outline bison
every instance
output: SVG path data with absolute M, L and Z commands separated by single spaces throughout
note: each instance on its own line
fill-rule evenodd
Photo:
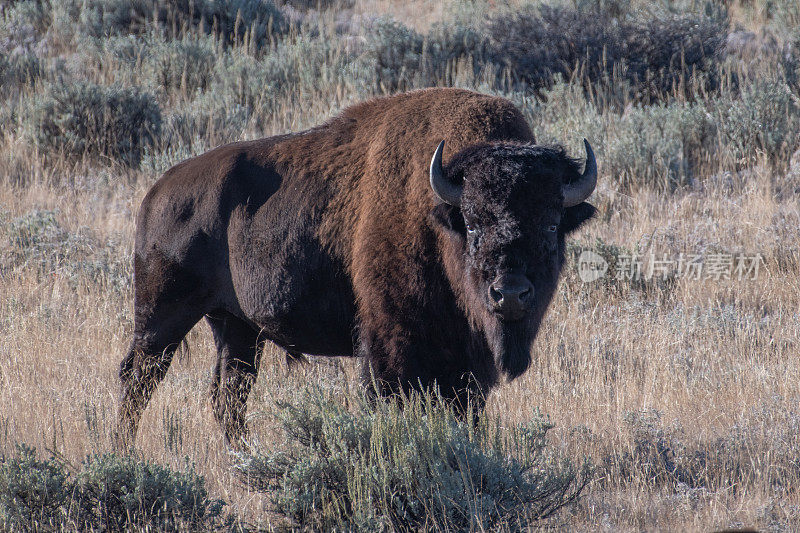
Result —
M 302 132 L 225 145 L 177 164 L 155 183 L 144 198 L 137 217 L 134 260 L 134 332 L 130 350 L 121 362 L 120 439 L 131 443 L 141 415 L 184 336 L 203 317 L 210 326 L 218 354 L 211 390 L 213 411 L 229 442 L 236 442 L 245 430 L 246 400 L 257 373 L 264 343 L 270 340 L 292 356 L 362 356 L 368 380 L 382 396 L 435 385 L 444 397 L 463 407 L 471 397 L 479 401 L 501 377 L 516 378 L 529 367 L 531 346 L 556 287 L 564 259 L 565 236 L 593 216 L 595 208 L 584 202 L 596 187 L 597 167 L 588 141 L 584 170 L 558 146 L 535 146 L 533 134 L 519 110 L 505 99 L 457 89 L 428 89 L 371 100 L 351 107 L 324 124 Z

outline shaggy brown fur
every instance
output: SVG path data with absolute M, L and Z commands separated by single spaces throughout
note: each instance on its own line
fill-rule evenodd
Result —
M 562 211 L 560 185 L 578 176 L 577 165 L 558 150 L 531 146 L 533 135 L 519 111 L 505 99 L 454 89 L 431 89 L 372 100 L 352 107 L 323 125 L 301 133 L 227 145 L 175 165 L 152 187 L 142 204 L 137 220 L 135 251 L 135 331 L 130 351 L 121 363 L 122 401 L 120 438 L 129 445 L 144 407 L 168 368 L 176 346 L 196 322 L 205 317 L 212 330 L 219 355 L 211 392 L 214 412 L 231 441 L 243 433 L 246 398 L 257 371 L 263 343 L 271 340 L 293 355 L 362 356 L 384 393 L 436 382 L 446 396 L 465 401 L 467 393 L 481 396 L 496 382 L 501 371 L 514 378 L 529 365 L 527 352 L 556 283 L 564 235 L 593 213 L 587 203 Z M 498 272 L 524 264 L 538 292 L 529 320 L 503 325 L 484 303 L 487 281 Z M 429 162 L 440 140 L 446 140 L 445 162 L 459 154 L 446 168 L 450 179 L 464 183 L 464 210 L 440 203 L 429 185 Z M 463 216 L 498 224 L 484 244 L 467 244 Z M 541 245 L 540 221 L 551 223 L 563 219 L 556 248 Z M 513 251 L 524 256 L 517 266 L 507 260 Z M 548 265 L 546 276 L 538 278 L 539 262 Z

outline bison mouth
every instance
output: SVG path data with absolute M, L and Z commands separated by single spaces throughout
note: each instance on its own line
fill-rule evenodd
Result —
M 486 332 L 488 341 L 493 353 L 495 361 L 499 369 L 511 379 L 518 377 L 527 370 L 531 361 L 531 348 L 538 328 L 528 321 L 518 320 L 514 321 L 500 320 L 495 320 L 493 325 Z
M 527 310 L 502 311 L 492 310 L 493 315 L 504 324 L 511 324 L 515 323 L 520 322 L 527 316 Z

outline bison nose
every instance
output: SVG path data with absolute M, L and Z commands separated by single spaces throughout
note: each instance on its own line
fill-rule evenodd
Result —
M 494 311 L 498 313 L 506 319 L 516 320 L 522 318 L 528 307 L 533 295 L 533 286 L 528 279 L 519 275 L 519 279 L 499 279 L 492 283 L 489 288 L 489 298 L 492 303 Z

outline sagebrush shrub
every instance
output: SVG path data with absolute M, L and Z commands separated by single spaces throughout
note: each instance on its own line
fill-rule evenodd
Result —
M 102 40 L 100 44 L 101 48 L 90 52 L 102 60 L 103 51 L 121 64 L 116 79 L 124 83 L 144 87 L 155 92 L 163 91 L 169 95 L 182 93 L 189 96 L 208 87 L 213 76 L 218 53 L 221 53 L 214 38 L 202 35 L 169 39 L 158 33 L 149 33 L 143 36 L 135 35 L 113 36 Z
M 179 90 L 192 94 L 199 90 L 205 90 L 211 82 L 213 69 L 216 62 L 216 50 L 212 40 L 208 38 L 184 38 L 165 41 L 161 40 L 156 41 L 150 51 L 145 64 L 157 86 L 163 88 L 168 91 Z
M 24 0 L 10 3 L 4 2 L 0 7 L 0 54 L 9 54 L 32 53 L 37 46 L 50 23 L 50 13 L 45 2 L 33 0 Z
M 551 89 L 543 91 L 542 98 L 523 98 L 519 104 L 528 121 L 532 125 L 536 140 L 540 143 L 564 143 L 577 149 L 581 149 L 581 138 L 587 138 L 598 150 L 602 150 L 606 133 L 606 118 L 597 105 L 587 99 L 579 84 L 558 80 Z
M 59 525 L 64 521 L 72 491 L 68 473 L 63 463 L 53 458 L 43 460 L 38 458 L 35 450 L 25 445 L 18 445 L 15 457 L 0 457 L 0 525 L 3 529 L 27 531 L 44 530 L 57 530 Z
M 727 30 L 727 19 L 721 17 L 667 16 L 642 22 L 617 18 L 607 11 L 594 8 L 584 10 L 565 7 L 539 6 L 503 13 L 492 18 L 487 25 L 492 60 L 506 69 L 516 81 L 537 89 L 549 87 L 557 74 L 566 79 L 580 77 L 587 86 L 608 85 L 615 79 L 621 79 L 630 85 L 631 96 L 647 101 L 676 89 L 691 75 L 704 72 L 709 80 L 716 73 L 722 58 Z
M 414 75 L 419 71 L 423 44 L 423 37 L 411 28 L 391 19 L 379 18 L 374 21 L 367 30 L 365 50 L 363 59 L 374 69 L 374 79 L 378 90 L 391 91 L 410 87 Z
M 486 55 L 487 41 L 483 34 L 471 26 L 459 23 L 443 23 L 434 25 L 428 33 L 423 35 L 393 19 L 379 18 L 367 25 L 363 52 L 358 62 L 369 70 L 377 91 L 393 91 L 424 87 L 434 85 L 448 75 L 448 68 L 459 59 L 473 58 L 476 74 L 483 68 Z
M 22 119 L 24 128 L 35 143 L 45 152 L 62 153 L 68 157 L 103 156 L 134 167 L 138 165 L 144 148 L 154 144 L 160 136 L 162 119 L 160 109 L 155 97 L 150 93 L 131 88 L 116 86 L 106 86 L 82 82 L 70 83 L 63 82 L 48 85 L 42 93 L 36 95 Z
M 62 232 L 56 218 L 58 211 L 40 210 L 36 209 L 9 222 L 4 229 L 12 249 L 21 254 L 35 253 L 36 249 L 47 245 L 60 238 Z
M 270 43 L 273 34 L 279 35 L 289 29 L 281 10 L 270 0 L 180 0 L 176 1 L 156 0 L 67 0 L 72 5 L 59 7 L 67 13 L 62 19 L 73 28 L 61 28 L 64 33 L 73 32 L 80 36 L 103 37 L 111 35 L 142 34 L 155 26 L 172 38 L 188 32 L 211 34 L 218 37 L 226 44 L 243 43 L 259 48 Z
M 313 9 L 325 10 L 333 8 L 351 8 L 354 4 L 356 0 L 284 0 L 284 4 L 291 6 L 291 7 L 304 10 Z
M 240 456 L 239 470 L 251 485 L 274 494 L 275 510 L 292 521 L 293 526 L 315 530 L 363 531 L 388 530 L 482 530 L 497 527 L 522 528 L 539 518 L 547 516 L 576 499 L 587 482 L 587 470 L 578 471 L 567 460 L 553 456 L 546 448 L 546 433 L 552 426 L 543 418 L 535 415 L 529 424 L 501 429 L 497 421 L 486 420 L 478 425 L 461 420 L 434 395 L 407 397 L 402 408 L 395 402 L 378 402 L 373 407 L 362 397 L 352 413 L 325 392 L 312 390 L 303 392 L 298 403 L 279 403 L 281 421 L 289 443 L 282 451 L 264 451 L 255 446 Z
M 129 288 L 132 275 L 131 266 L 126 254 L 121 251 L 123 244 L 118 241 L 109 240 L 104 242 L 98 241 L 84 227 L 75 232 L 66 231 L 58 222 L 59 212 L 35 209 L 0 225 L 0 242 L 7 241 L 8 245 L 0 255 L 0 268 L 10 271 L 25 269 L 50 279 L 57 276 L 73 287 L 97 285 L 106 290 L 123 291 Z
M 270 44 L 273 33 L 280 34 L 288 30 L 288 25 L 282 13 L 271 0 L 206 0 L 202 4 L 202 22 L 209 28 L 218 27 L 217 34 L 221 35 L 226 42 L 243 42 L 246 36 L 249 44 L 257 48 Z M 189 11 L 184 8 L 184 13 Z
M 584 97 L 579 84 L 558 82 L 551 89 L 543 91 L 544 102 L 524 102 L 523 110 L 534 125 L 534 131 L 539 142 L 570 141 L 577 146 L 581 137 L 586 137 L 595 146 L 603 173 L 627 189 L 646 185 L 669 191 L 698 179 L 710 163 L 711 156 L 716 153 L 718 142 L 717 125 L 704 103 L 675 101 L 647 106 L 630 105 L 621 114 L 608 110 L 601 112 L 598 107 Z
M 431 85 L 443 79 L 445 83 L 452 83 L 446 77 L 448 67 L 459 60 L 468 59 L 472 60 L 474 75 L 479 75 L 487 60 L 488 41 L 480 31 L 469 25 L 454 22 L 448 23 L 435 24 L 427 34 L 425 38 L 424 47 L 423 67 L 427 76 L 426 84 Z
M 666 190 L 685 184 L 697 175 L 706 153 L 714 150 L 715 127 L 702 106 L 676 102 L 668 104 L 629 108 L 621 117 L 613 117 L 613 121 L 608 125 L 608 134 L 603 144 L 604 169 L 624 186 L 629 188 L 645 184 Z
M 154 531 L 207 531 L 225 523 L 221 517 L 224 501 L 209 499 L 204 479 L 191 469 L 184 473 L 128 456 L 110 454 L 88 457 L 74 475 L 61 460 L 53 458 L 41 460 L 34 449 L 20 444 L 15 455 L 10 457 L 0 457 L 0 525 L 11 530 L 28 531 L 61 531 L 65 530 L 120 531 L 139 529 Z
M 567 80 L 582 63 L 587 70 L 586 75 L 595 80 L 606 67 L 604 58 L 621 56 L 621 52 L 617 49 L 622 42 L 618 25 L 610 24 L 609 17 L 593 12 L 583 12 L 563 7 L 543 7 L 539 9 L 530 8 L 502 14 L 489 20 L 486 30 L 490 40 L 492 60 L 507 69 L 515 79 L 535 88 L 548 87 L 555 74 L 560 74 Z
M 700 81 L 707 89 L 717 89 L 721 66 L 725 55 L 728 21 L 725 16 L 705 17 L 672 15 L 668 17 L 651 19 L 640 25 L 629 28 L 624 47 L 630 60 L 630 67 L 625 77 L 637 90 L 639 98 L 661 99 L 664 94 L 684 89 L 683 84 L 688 84 L 690 77 Z M 616 57 L 613 61 L 620 62 L 625 58 Z
M 785 167 L 794 151 L 800 146 L 800 105 L 797 98 L 784 81 L 777 79 L 758 79 L 742 88 L 740 94 L 725 96 L 710 102 L 709 108 L 720 131 L 720 141 L 724 150 L 722 155 L 727 159 L 732 160 L 739 169 L 753 165 L 761 156 L 765 156 L 773 163 Z
M 282 42 L 266 55 L 258 66 L 260 73 L 248 80 L 240 77 L 238 81 L 246 94 L 250 94 L 250 106 L 258 104 L 258 96 L 272 104 L 276 96 L 283 95 L 304 102 L 323 87 L 334 87 L 347 81 L 346 72 L 350 57 L 335 41 L 327 39 L 316 39 L 302 37 L 294 40 Z M 239 73 L 245 72 L 241 63 L 237 67 Z M 258 93 L 258 87 L 262 88 L 260 96 Z M 229 80 L 222 80 L 225 84 Z
M 215 92 L 209 91 L 201 94 L 192 101 L 175 106 L 165 118 L 161 145 L 145 154 L 142 165 L 161 173 L 167 170 L 177 162 L 199 154 L 222 143 L 239 139 L 248 127 L 252 117 L 251 109 L 242 105 L 231 104 L 229 99 L 220 98 Z
M 792 39 L 787 44 L 780 62 L 783 72 L 788 84 L 792 90 L 794 94 L 800 97 L 800 33 Z
M 80 34 L 98 37 L 131 33 L 138 33 L 144 30 L 149 19 L 153 18 L 155 11 L 156 3 L 149 0 L 113 0 L 107 1 L 89 0 L 79 2 L 73 1 L 72 11 L 76 17 L 75 24 Z
M 12 90 L 17 89 L 24 85 L 32 85 L 35 80 L 41 75 L 41 62 L 34 54 L 15 54 L 13 55 L 0 55 L 0 95 L 5 94 L 9 94 Z
M 42 36 L 49 24 L 49 17 L 43 3 L 29 0 L 0 5 L 0 96 L 9 100 L 13 105 L 17 101 L 10 97 L 26 85 L 31 85 L 42 74 L 42 62 L 39 57 Z M 1 112 L 0 119 L 6 119 Z
M 302 37 L 282 42 L 258 58 L 238 53 L 227 53 L 218 55 L 208 90 L 169 116 L 169 135 L 189 142 L 197 135 L 228 133 L 228 139 L 240 137 L 244 128 L 263 129 L 278 104 L 290 102 L 307 102 L 319 97 L 320 92 L 330 94 L 332 88 L 346 89 L 348 93 L 357 92 L 367 93 L 367 83 L 352 56 L 342 49 L 338 41 Z
M 132 457 L 105 454 L 91 458 L 85 462 L 75 480 L 75 491 L 78 505 L 76 521 L 94 528 L 117 531 L 132 527 L 146 527 L 156 530 L 203 530 L 220 516 L 223 502 L 209 499 L 204 479 L 191 470 L 186 473 L 176 472 L 156 464 L 140 461 Z

